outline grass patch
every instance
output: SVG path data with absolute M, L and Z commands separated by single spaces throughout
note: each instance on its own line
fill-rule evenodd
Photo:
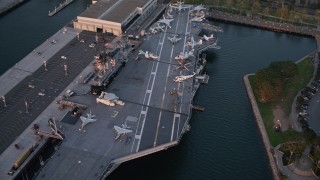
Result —
M 287 115 L 291 112 L 291 108 L 293 101 L 295 97 L 298 93 L 301 90 L 306 87 L 306 86 L 310 81 L 313 75 L 314 69 L 313 65 L 311 61 L 313 57 L 307 57 L 302 61 L 300 61 L 297 65 L 299 74 L 298 75 L 291 78 L 286 82 L 284 87 L 282 97 L 283 101 L 279 102 L 283 108 L 283 109 Z
M 293 102 L 294 98 L 300 90 L 304 88 L 308 84 L 312 77 L 313 71 L 314 71 L 313 66 L 311 62 L 312 57 L 307 57 L 297 64 L 299 72 L 299 74 L 288 81 L 285 85 L 282 99 L 280 100 L 283 107 L 286 113 L 289 114 L 291 110 L 291 106 Z M 274 125 L 273 118 L 274 118 L 272 110 L 274 109 L 279 102 L 275 102 L 261 103 L 256 99 L 260 112 L 262 118 L 271 144 L 274 147 L 279 144 L 288 141 L 294 141 L 303 137 L 303 133 L 297 132 L 291 129 L 284 132 L 276 132 L 274 129 Z M 254 75 L 248 77 L 252 88 L 254 93 L 254 96 L 257 97 L 255 90 L 256 84 L 254 79 Z

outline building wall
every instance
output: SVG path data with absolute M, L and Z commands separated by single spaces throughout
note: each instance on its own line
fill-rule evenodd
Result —
M 148 4 L 146 4 L 146 6 L 142 8 L 144 9 L 138 8 L 141 12 L 141 16 L 133 23 L 129 26 L 128 30 L 133 29 L 137 29 L 148 16 L 153 12 L 157 5 L 157 1 L 155 0 L 154 0 L 150 3 Z
M 134 12 L 129 15 L 131 16 L 127 18 L 124 22 L 120 23 L 91 18 L 83 17 L 78 16 L 76 21 L 74 21 L 73 26 L 74 24 L 74 28 L 84 30 L 90 31 L 97 32 L 97 28 L 101 28 L 103 32 L 113 33 L 115 35 L 121 35 L 122 31 L 121 27 L 125 26 L 135 15 L 140 14 L 142 15 L 133 23 L 133 26 L 137 26 L 140 25 L 143 20 L 145 20 L 148 15 L 152 12 L 158 2 L 155 0 L 150 0 L 144 7 L 140 8 L 136 8 Z
M 121 24 L 119 23 L 112 22 L 103 20 L 90 18 L 82 17 L 77 17 L 77 21 L 73 22 L 74 28 L 84 30 L 90 31 L 97 32 L 97 28 L 98 28 L 102 29 L 103 32 L 113 33 L 115 35 L 119 35 L 122 33 L 121 28 Z

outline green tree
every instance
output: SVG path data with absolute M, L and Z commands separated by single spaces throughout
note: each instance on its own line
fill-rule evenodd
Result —
M 298 74 L 298 69 L 296 64 L 290 61 L 280 61 L 278 62 L 274 62 L 270 64 L 267 68 L 260 70 L 256 73 L 255 78 L 256 88 L 257 86 L 256 92 L 258 96 L 258 99 L 262 102 L 269 102 L 276 101 L 281 94 L 282 94 L 285 82 L 291 77 L 292 77 Z
M 259 0 L 255 0 L 253 3 L 251 10 L 253 15 L 255 15 L 259 13 L 260 11 L 261 13 L 261 9 L 260 2 Z
M 233 7 L 234 1 L 232 0 L 226 0 L 226 6 L 230 8 Z
M 237 9 L 238 8 L 240 10 L 239 14 L 241 15 L 243 10 L 245 10 L 246 6 L 246 3 L 249 1 L 245 0 L 238 0 L 235 5 Z
M 296 64 L 291 61 L 278 61 L 280 62 L 275 62 L 271 63 L 269 67 L 270 67 L 272 71 L 276 73 L 281 79 L 283 81 L 298 74 L 298 68 Z
M 269 8 L 268 7 L 264 8 L 263 13 L 263 14 L 268 15 L 269 15 L 270 11 L 269 13 Z
M 303 12 L 300 12 L 299 15 L 301 21 L 304 22 L 308 19 L 308 16 L 306 8 L 305 10 L 304 8 Z
M 280 80 L 278 75 L 270 68 L 266 68 L 261 70 L 260 70 L 256 73 L 255 77 L 255 81 L 257 86 L 257 93 L 260 101 L 263 102 L 270 102 L 275 100 L 279 97 L 280 93 L 282 90 L 282 85 L 281 80 Z

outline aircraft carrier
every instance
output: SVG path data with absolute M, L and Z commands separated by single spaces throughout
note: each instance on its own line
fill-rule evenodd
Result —
M 171 10 L 174 19 L 170 24 L 171 28 L 163 23 L 153 24 L 142 33 L 139 37 L 127 35 L 117 37 L 110 43 L 104 43 L 111 37 L 85 31 L 77 31 L 69 27 L 64 27 L 52 41 L 47 42 L 46 46 L 57 46 L 65 40 L 66 34 L 71 34 L 72 39 L 59 49 L 46 52 L 52 54 L 47 61 L 20 83 L 6 95 L 7 107 L 1 107 L 2 118 L 13 118 L 28 121 L 29 127 L 0 155 L 0 179 L 29 179 L 33 178 L 58 179 L 104 179 L 119 165 L 124 162 L 166 149 L 178 144 L 185 132 L 189 130 L 189 121 L 192 114 L 192 100 L 200 84 L 208 82 L 209 77 L 205 73 L 204 68 L 206 60 L 200 55 L 209 48 L 219 49 L 216 36 L 197 36 L 208 32 L 208 28 L 204 32 L 202 23 L 191 21 L 190 11 L 194 7 L 189 4 L 185 10 Z M 45 52 L 34 51 L 32 57 L 42 56 Z M 151 32 L 154 27 L 160 27 L 157 32 Z M 171 43 L 172 36 L 180 40 Z M 88 120 L 88 124 L 84 125 L 81 119 Z M 16 106 L 11 104 L 16 101 L 20 104 Z M 23 96 L 28 93 L 28 97 Z

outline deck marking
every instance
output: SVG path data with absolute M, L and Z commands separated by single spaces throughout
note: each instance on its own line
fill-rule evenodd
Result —
M 114 111 L 112 115 L 110 116 L 114 118 L 118 115 L 118 111 Z
M 156 73 L 153 74 L 155 75 L 150 74 L 148 83 L 147 87 L 149 87 L 149 83 L 151 82 L 151 78 L 152 76 L 154 77 L 152 81 L 151 92 L 149 95 L 147 102 L 147 105 L 145 102 L 147 98 L 146 99 L 148 93 L 146 93 L 143 102 L 143 104 L 146 104 L 147 106 L 145 110 L 147 113 L 148 109 L 148 105 L 149 107 L 152 91 L 154 84 L 156 76 Z M 141 127 L 140 136 L 142 136 L 143 131 L 145 123 L 146 118 L 146 114 L 142 114 L 140 112 L 140 115 L 137 126 L 135 134 L 137 134 L 138 128 L 140 124 L 140 120 L 142 119 L 142 123 Z M 152 70 L 154 66 L 156 63 L 156 68 L 154 72 L 157 72 L 158 68 L 159 62 L 154 60 Z M 139 138 L 136 147 L 136 152 L 138 152 L 140 146 L 141 138 Z M 134 147 L 135 141 L 137 139 L 134 139 L 134 141 L 132 145 L 131 152 L 132 152 Z M 160 49 L 160 53 L 158 57 L 160 58 L 162 51 L 163 46 L 161 46 Z M 162 41 L 163 42 L 164 42 L 166 34 L 165 32 Z M 144 106 L 142 106 L 141 109 L 142 111 L 144 108 Z M 158 44 L 157 51 L 158 51 L 159 46 Z M 140 118 L 143 116 L 141 115 L 144 115 L 144 118 Z M 167 30 L 167 26 L 165 30 L 166 32 Z M 160 38 L 159 41 L 161 40 Z
M 174 130 L 176 118 L 179 118 L 180 120 L 180 114 L 174 113 L 173 122 L 171 136 L 171 141 L 173 141 Z
M 164 104 L 164 100 L 166 95 L 168 80 L 170 72 L 171 65 L 170 67 L 170 64 L 167 69 L 167 75 L 164 88 L 163 95 L 161 103 L 159 116 L 157 126 L 154 142 L 153 147 L 157 146 L 156 145 L 157 140 L 159 131 L 159 128 L 161 120 L 162 115 L 162 111 Z M 170 60 L 169 64 L 173 63 L 172 62 L 172 58 L 174 49 L 174 44 L 171 50 L 170 59 Z M 179 23 L 180 16 L 178 16 L 177 22 L 175 30 L 175 33 L 176 35 L 177 31 Z
M 180 106 L 179 111 L 181 114 L 182 108 L 182 106 L 181 106 L 183 99 L 183 98 L 184 82 L 183 80 L 182 85 L 182 90 L 183 88 L 182 93 L 181 91 L 182 97 L 181 95 L 179 99 L 180 101 Z M 179 138 L 179 134 L 180 124 L 181 118 L 179 118 L 178 121 L 177 134 L 176 138 Z M 189 19 L 189 15 L 187 18 L 187 23 L 188 21 L 186 28 L 185 32 L 186 30 L 186 33 L 188 29 L 188 25 L 189 23 L 190 24 Z M 183 52 L 185 52 L 185 46 L 183 46 Z M 185 44 L 186 39 L 186 35 L 184 41 Z M 180 87 L 181 82 L 180 84 L 179 82 L 178 87 Z M 190 30 L 191 30 L 191 26 L 190 25 Z

